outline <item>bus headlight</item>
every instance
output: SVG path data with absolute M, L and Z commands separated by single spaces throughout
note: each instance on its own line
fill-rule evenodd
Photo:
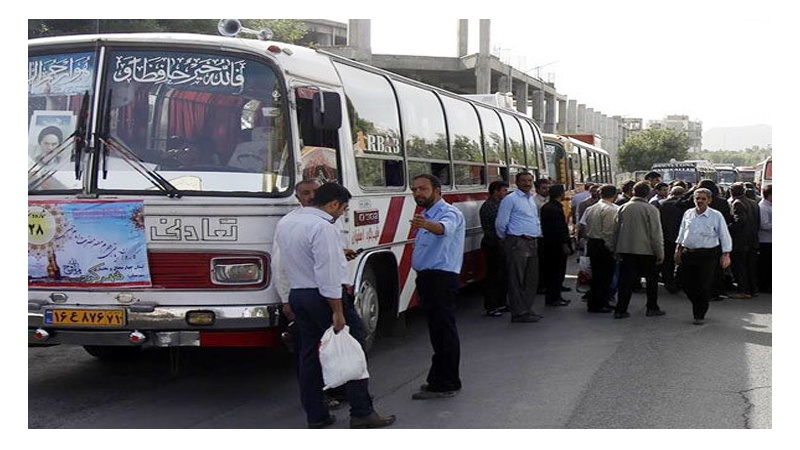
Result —
M 262 282 L 265 277 L 263 264 L 261 258 L 214 258 L 211 262 L 211 273 L 213 283 L 227 285 L 257 284 Z

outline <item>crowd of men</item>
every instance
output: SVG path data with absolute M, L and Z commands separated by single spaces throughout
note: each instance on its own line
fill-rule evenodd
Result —
M 543 295 L 546 306 L 561 307 L 571 303 L 562 297 L 568 258 L 581 250 L 591 261 L 591 290 L 584 296 L 589 313 L 611 313 L 618 319 L 627 318 L 631 296 L 645 278 L 646 317 L 664 316 L 665 312 L 658 304 L 659 279 L 671 293 L 683 288 L 693 305 L 694 324 L 703 325 L 710 301 L 725 298 L 727 288 L 736 289 L 730 296 L 746 299 L 771 290 L 771 186 L 764 187 L 762 199 L 740 182 L 730 187 L 727 201 L 714 182 L 705 179 L 693 187 L 682 182 L 662 183 L 658 173 L 649 173 L 642 182 L 629 181 L 620 186 L 587 184 L 567 202 L 564 186 L 545 179 L 534 180 L 530 172 L 516 174 L 516 189 L 509 192 L 509 184 L 500 180 L 489 184 L 489 197 L 480 208 L 480 220 L 484 233 L 481 245 L 486 262 L 487 275 L 484 305 L 487 316 L 500 317 L 509 311 L 511 323 L 535 323 L 544 317 L 533 309 L 535 295 Z M 363 347 L 366 332 L 355 310 L 346 272 L 347 261 L 357 256 L 342 239 L 340 220 L 352 196 L 342 185 L 305 180 L 294 186 L 300 207 L 277 222 L 273 255 L 276 289 L 284 304 L 284 315 L 295 323 L 290 346 L 296 352 L 301 399 L 310 429 L 331 426 L 337 418 L 329 412 L 340 404 L 325 391 L 318 351 L 319 340 L 330 326 L 338 333 L 347 325 Z M 409 221 L 416 234 L 412 260 L 420 304 L 426 316 L 433 355 L 426 381 L 411 398 L 417 400 L 453 397 L 460 391 L 460 341 L 455 319 L 456 299 L 465 243 L 465 220 L 461 211 L 443 200 L 439 178 L 426 173 L 412 179 L 412 194 L 421 211 Z M 382 416 L 374 410 L 367 378 L 346 383 L 338 398 L 350 404 L 350 428 L 379 428 L 395 423 L 395 415 Z
M 534 293 L 544 294 L 544 306 L 565 306 L 570 303 L 560 293 L 571 289 L 564 285 L 567 258 L 577 251 L 588 257 L 591 265 L 591 288 L 584 296 L 589 313 L 612 313 L 617 320 L 630 317 L 628 310 L 632 293 L 643 288 L 646 294 L 646 316 L 654 317 L 666 314 L 658 305 L 659 281 L 670 294 L 683 290 L 693 305 L 693 324 L 704 325 L 709 302 L 730 298 L 749 299 L 763 292 L 771 292 L 771 185 L 764 187 L 759 195 L 751 183 L 734 183 L 724 192 L 711 180 L 702 180 L 694 186 L 682 181 L 663 183 L 659 173 L 650 171 L 641 182 L 627 181 L 618 188 L 614 185 L 588 183 L 566 203 L 563 187 L 545 178 L 533 181 L 531 173 L 519 173 L 516 178 L 517 189 L 508 194 L 508 184 L 499 180 L 489 186 L 490 198 L 481 206 L 480 217 L 484 235 L 481 243 L 488 272 L 484 304 L 486 316 L 499 317 L 508 310 L 514 323 L 538 322 L 543 316 L 534 310 Z

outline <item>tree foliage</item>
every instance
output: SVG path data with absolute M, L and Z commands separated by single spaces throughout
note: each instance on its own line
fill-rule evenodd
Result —
M 654 163 L 667 162 L 672 159 L 681 160 L 687 159 L 689 146 L 687 134 L 683 131 L 669 128 L 661 129 L 646 129 L 628 137 L 619 149 L 618 156 L 620 170 L 631 172 L 638 170 L 648 170 Z
M 754 166 L 768 157 L 772 155 L 772 146 L 762 148 L 758 146 L 754 146 L 743 151 L 705 151 L 698 154 L 698 159 L 705 159 L 713 163 L 719 163 L 732 164 L 737 167 L 742 166 Z
M 164 32 L 181 32 L 218 35 L 217 26 L 219 19 L 68 19 L 28 19 L 28 38 L 94 33 Z M 290 19 L 251 19 L 241 21 L 244 27 L 259 30 L 265 27 L 272 29 L 274 34 L 273 40 L 290 43 L 298 43 L 305 35 L 307 30 L 302 20 Z M 255 37 L 243 33 L 242 37 Z

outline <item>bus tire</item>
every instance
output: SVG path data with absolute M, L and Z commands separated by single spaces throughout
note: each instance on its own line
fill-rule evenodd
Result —
M 142 348 L 138 346 L 110 346 L 88 345 L 83 346 L 84 350 L 92 356 L 103 361 L 114 361 L 127 359 L 136 356 L 141 352 Z
M 381 293 L 378 283 L 377 276 L 372 266 L 368 266 L 363 274 L 354 305 L 356 311 L 360 317 L 365 331 L 365 351 L 371 350 L 378 331 L 378 327 L 381 311 Z

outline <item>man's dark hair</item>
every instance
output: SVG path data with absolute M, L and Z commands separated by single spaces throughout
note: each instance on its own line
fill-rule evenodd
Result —
M 660 182 L 655 185 L 654 189 L 658 190 L 665 187 L 669 187 L 668 183 Z
M 428 180 L 432 183 L 431 184 L 434 189 L 437 188 L 441 189 L 441 183 L 439 179 L 435 176 L 431 174 L 420 174 L 413 177 L 411 181 L 423 178 Z
M 742 182 L 738 182 L 731 185 L 729 190 L 730 190 L 731 197 L 732 196 L 737 198 L 743 196 L 745 193 L 745 186 Z
M 553 184 L 549 189 L 549 197 L 551 201 L 556 200 L 557 200 L 564 194 L 565 190 L 564 185 L 560 184 Z
M 772 184 L 766 185 L 768 186 L 763 187 L 762 192 L 764 198 L 770 198 L 771 200 L 772 190 Z
M 334 182 L 329 182 L 321 185 L 316 191 L 312 203 L 313 206 L 322 206 L 334 201 L 338 201 L 341 203 L 348 203 L 352 196 L 350 192 L 344 187 Z
M 63 140 L 63 134 L 60 128 L 53 126 L 47 126 L 40 131 L 37 142 L 41 143 L 42 139 L 47 135 L 56 135 L 60 144 Z
M 307 179 L 297 182 L 295 185 L 294 190 L 295 194 L 298 194 L 300 190 L 300 187 L 306 184 L 310 184 L 314 183 L 319 184 L 319 181 L 315 178 L 309 178 L 311 179 Z
M 552 181 L 548 178 L 541 178 L 535 181 L 534 182 L 534 187 L 537 189 L 543 185 L 544 184 L 552 184 Z
M 671 186 L 680 186 L 684 188 L 684 189 L 688 189 L 688 186 L 686 182 L 682 180 L 676 180 L 671 183 Z
M 651 188 L 650 184 L 646 181 L 641 181 L 636 183 L 633 188 L 634 196 L 644 198 L 648 196 L 650 192 Z
M 616 197 L 617 195 L 617 187 L 611 184 L 606 184 L 601 186 L 599 191 L 600 193 L 601 198 L 607 198 Z
M 584 190 L 588 190 L 592 187 L 596 185 L 596 184 L 591 182 L 588 182 L 584 183 Z
M 644 176 L 644 180 L 650 180 L 653 178 L 661 178 L 661 174 L 655 171 L 651 171 Z
M 624 193 L 630 192 L 634 187 L 636 183 L 636 182 L 632 180 L 629 180 L 624 183 L 623 183 L 621 187 L 621 191 Z M 648 187 L 649 189 L 649 184 Z
M 515 181 L 517 181 L 518 182 L 521 176 L 527 175 L 533 177 L 533 175 L 531 172 L 525 171 L 520 171 L 522 172 L 518 172 L 515 176 Z
M 502 180 L 497 180 L 490 183 L 488 189 L 490 196 L 494 194 L 495 192 L 499 191 L 503 188 L 507 188 L 509 187 L 508 183 Z
M 698 183 L 698 187 L 708 189 L 712 194 L 712 199 L 719 195 L 719 189 L 717 185 L 713 180 L 709 179 L 703 179 Z

